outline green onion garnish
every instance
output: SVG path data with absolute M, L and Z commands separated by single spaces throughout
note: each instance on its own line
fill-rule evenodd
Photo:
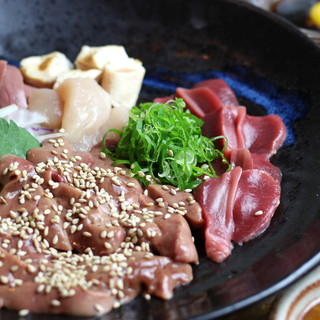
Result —
M 128 125 L 124 127 L 122 131 L 114 129 L 109 130 L 103 137 L 101 151 L 111 157 L 114 161 L 114 165 L 121 164 L 129 165 L 135 177 L 145 184 L 149 184 L 152 179 L 155 183 L 168 184 L 178 187 L 180 190 L 193 189 L 202 182 L 201 176 L 218 177 L 212 165 L 212 161 L 220 158 L 222 162 L 230 166 L 223 153 L 228 140 L 223 136 L 215 137 L 210 139 L 202 135 L 201 128 L 204 122 L 192 114 L 188 110 L 184 110 L 186 105 L 183 99 L 176 98 L 165 103 L 144 103 L 137 107 L 130 109 Z M 113 152 L 106 147 L 106 140 L 109 132 L 117 133 L 121 138 Z M 216 149 L 214 143 L 217 139 L 224 139 L 225 143 L 223 150 Z

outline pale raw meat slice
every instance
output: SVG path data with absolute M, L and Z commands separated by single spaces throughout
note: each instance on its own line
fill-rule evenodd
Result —
M 193 114 L 202 119 L 206 115 L 213 111 L 215 111 L 222 108 L 222 105 L 219 99 L 209 88 L 204 87 L 202 88 L 187 89 L 181 88 L 177 88 L 176 93 L 176 97 L 183 98 L 185 102 L 187 107 Z
M 198 83 L 193 87 L 195 88 L 206 87 L 213 91 L 221 101 L 222 105 L 227 106 L 236 106 L 240 105 L 233 91 L 223 79 L 210 79 Z
M 111 106 L 111 102 L 110 95 L 98 85 L 95 80 L 88 78 L 70 78 L 72 79 L 67 79 L 59 86 L 57 90 L 63 102 L 62 128 L 64 128 L 66 133 L 65 138 L 78 150 L 86 151 L 101 140 L 102 134 L 99 129 L 101 129 L 107 122 L 109 118 Z
M 8 64 L 5 60 L 0 60 L 0 107 L 4 107 L 12 104 L 16 104 L 19 108 L 27 109 L 27 103 L 22 74 L 18 68 Z
M 232 239 L 238 243 L 242 243 L 250 240 L 256 237 L 264 231 L 269 225 L 273 215 L 280 202 L 280 184 L 266 172 L 258 169 L 244 170 L 238 185 L 235 199 L 233 215 L 235 228 Z
M 275 179 L 280 182 L 282 177 L 281 170 L 277 166 L 273 165 L 270 161 L 265 155 L 261 154 L 250 153 L 249 149 L 243 148 L 231 150 L 230 161 L 233 166 L 240 166 L 244 170 L 253 169 L 257 169 L 262 170 L 268 173 Z
M 124 107 L 118 107 L 116 108 L 111 108 L 110 115 L 109 119 L 105 126 L 102 127 L 102 133 L 104 133 L 111 129 L 116 129 L 120 130 L 125 126 L 128 124 L 130 108 Z
M 205 223 L 205 243 L 206 253 L 209 258 L 216 262 L 221 262 L 227 258 L 231 253 L 233 246 L 231 242 L 234 230 L 233 209 L 238 183 L 242 173 L 242 169 L 239 167 L 235 167 L 232 171 L 224 173 L 223 175 L 217 178 L 212 178 L 200 185 L 195 191 L 195 198 L 199 203 L 202 206 Z
M 242 129 L 245 143 L 245 147 L 249 149 L 251 153 L 261 154 L 265 154 L 269 158 L 274 155 L 283 143 L 286 137 L 286 128 L 283 122 L 279 116 L 275 115 L 269 115 L 260 117 L 247 115 Z
M 62 103 L 60 98 L 58 94 L 55 90 L 46 88 L 33 89 L 30 93 L 29 100 L 29 110 L 38 112 L 46 116 L 48 120 L 43 124 L 48 128 L 53 129 L 57 129 L 61 128 L 62 108 Z

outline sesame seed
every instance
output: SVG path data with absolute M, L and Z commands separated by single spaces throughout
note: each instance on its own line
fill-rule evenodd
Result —
M 59 240 L 58 235 L 55 235 L 52 240 L 52 242 L 54 245 L 58 243 Z
M 261 210 L 258 211 L 253 214 L 256 216 L 258 216 L 263 215 L 263 211 Z
M 51 305 L 52 306 L 57 307 L 61 305 L 61 302 L 59 300 L 55 299 L 53 299 L 53 301 L 52 299 L 50 303 Z
M 133 187 L 136 185 L 132 182 L 128 182 L 127 185 L 129 187 Z
M 25 317 L 29 314 L 29 310 L 27 309 L 23 309 L 19 311 L 19 317 Z
M 107 234 L 107 230 L 103 230 L 100 234 L 101 239 L 102 238 L 106 238 L 108 233 Z
M 30 273 L 35 273 L 37 269 L 36 267 L 30 264 L 28 265 L 27 266 L 27 271 Z
M 9 282 L 9 281 L 8 277 L 7 277 L 3 275 L 1 276 L 0 277 L 0 282 L 3 284 L 8 284 Z
M 151 299 L 151 295 L 147 293 L 145 294 L 144 295 L 144 299 L 146 300 L 150 300 Z
M 145 176 L 144 172 L 140 171 L 137 172 L 139 177 L 141 177 L 141 178 Z
M 107 234 L 107 238 L 113 238 L 115 234 L 113 230 L 111 232 L 110 230 Z
M 92 234 L 89 232 L 86 231 L 82 233 L 84 237 L 92 237 Z
M 77 226 L 76 225 L 72 225 L 70 229 L 71 234 L 75 233 L 77 230 Z
M 100 158 L 102 159 L 106 159 L 106 154 L 102 152 L 100 152 Z
M 14 265 L 10 267 L 10 269 L 12 272 L 16 272 L 19 268 L 19 266 L 18 265 Z
M 104 309 L 103 306 L 99 305 L 100 304 L 95 304 L 94 307 L 95 308 L 97 312 L 102 313 L 103 313 Z
M 170 193 L 173 195 L 176 195 L 177 193 L 175 189 L 170 189 Z

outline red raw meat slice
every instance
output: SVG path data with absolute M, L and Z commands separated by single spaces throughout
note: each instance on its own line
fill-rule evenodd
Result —
M 250 153 L 249 149 L 243 148 L 231 150 L 230 161 L 233 166 L 240 166 L 243 170 L 256 169 L 262 170 L 268 173 L 276 180 L 280 182 L 282 177 L 282 174 L 280 169 L 272 164 L 266 156 L 262 154 L 258 154 Z
M 280 168 L 272 164 L 269 159 L 268 160 L 264 154 L 259 154 L 251 153 L 252 158 L 253 162 L 253 169 L 257 169 L 262 170 L 266 172 L 271 175 L 274 179 L 280 183 L 282 178 L 282 174 Z
M 216 111 L 207 114 L 203 119 L 205 123 L 202 129 L 203 134 L 208 137 L 220 136 L 222 135 L 228 138 L 228 146 L 225 151 L 225 155 L 228 159 L 232 150 L 244 147 L 245 143 L 242 132 L 243 123 L 244 123 L 246 115 L 246 107 L 238 107 L 226 106 Z M 224 144 L 223 139 L 219 139 L 216 144 L 221 150 Z
M 243 127 L 243 134 L 245 143 L 245 147 L 249 149 L 253 153 L 260 154 L 264 154 L 268 158 L 275 154 L 280 147 L 283 143 L 286 137 L 286 128 L 283 122 L 280 117 L 276 115 L 258 116 L 253 116 L 247 115 Z
M 224 106 L 224 107 L 214 112 L 207 114 L 203 119 L 205 123 L 202 129 L 205 136 L 210 137 L 223 135 L 228 138 L 228 147 L 225 152 L 226 157 L 229 158 L 232 150 L 245 147 L 252 153 L 264 155 L 265 159 L 269 159 L 274 154 L 275 154 L 283 143 L 286 137 L 286 128 L 280 117 L 276 115 L 258 116 L 251 116 L 246 114 L 246 108 L 242 107 Z M 222 148 L 222 140 L 218 146 L 218 147 Z
M 153 100 L 154 103 L 165 103 L 169 101 L 170 100 L 174 99 L 174 95 L 170 95 L 172 96 L 160 97 L 158 97 Z
M 18 68 L 7 64 L 6 60 L 0 60 L 0 108 L 11 104 L 15 104 L 21 108 L 27 109 L 27 103 L 22 74 Z
M 233 210 L 234 228 L 232 239 L 239 244 L 250 240 L 256 237 L 264 231 L 269 225 L 273 215 L 280 202 L 280 184 L 270 175 L 264 171 L 256 169 L 244 170 L 237 186 L 236 196 Z
M 211 89 L 217 96 L 220 100 L 223 106 L 236 106 L 240 105 L 233 91 L 227 84 L 224 80 L 220 79 L 209 79 L 196 84 L 193 88 L 206 87 Z
M 233 210 L 235 197 L 238 183 L 241 176 L 242 170 L 240 167 L 235 167 L 232 171 L 228 172 L 217 178 L 212 178 L 200 185 L 194 192 L 195 199 L 199 202 L 203 210 L 203 215 L 205 222 L 205 243 L 206 253 L 209 258 L 216 262 L 221 262 L 227 258 L 231 253 L 233 246 L 231 242 L 234 230 Z
M 176 93 L 176 97 L 183 98 L 188 108 L 193 114 L 202 119 L 206 115 L 213 111 L 220 109 L 223 107 L 220 100 L 217 96 L 213 91 L 206 87 L 201 88 L 187 89 L 181 88 L 177 88 Z

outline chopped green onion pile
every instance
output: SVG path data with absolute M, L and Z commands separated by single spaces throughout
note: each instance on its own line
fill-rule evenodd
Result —
M 225 139 L 226 145 L 226 138 L 222 136 L 210 139 L 202 135 L 201 128 L 203 124 L 202 120 L 191 114 L 189 110 L 185 110 L 185 102 L 181 99 L 177 98 L 166 103 L 144 103 L 137 107 L 133 107 L 130 112 L 128 125 L 123 128 L 123 131 L 112 129 L 107 132 L 103 138 L 101 151 L 111 157 L 114 161 L 114 165 L 125 164 L 130 165 L 132 171 L 136 178 L 148 185 L 150 178 L 156 183 L 167 184 L 175 186 L 182 190 L 196 188 L 202 181 L 201 176 L 205 175 L 211 177 L 216 177 L 217 175 L 212 165 L 212 161 L 219 158 L 225 163 L 227 163 L 222 150 L 217 149 L 213 142 L 218 139 Z M 109 150 L 106 146 L 106 140 L 109 132 L 119 133 L 120 139 L 114 151 Z

